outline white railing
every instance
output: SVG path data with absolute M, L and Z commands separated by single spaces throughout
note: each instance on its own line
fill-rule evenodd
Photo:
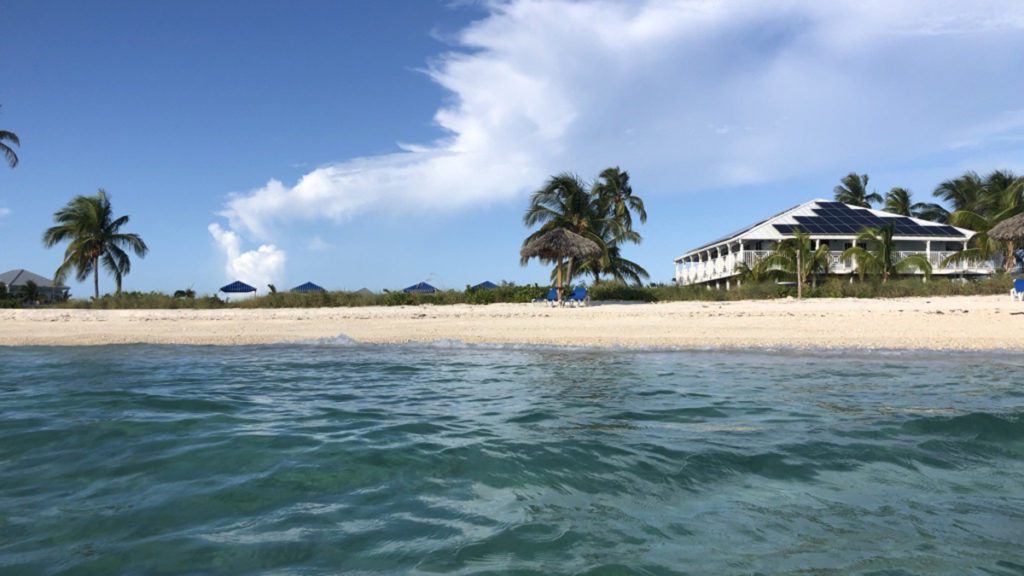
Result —
M 749 250 L 724 255 L 703 261 L 679 264 L 676 268 L 676 279 L 679 284 L 691 284 L 712 281 L 736 276 L 735 267 L 741 262 L 752 268 L 759 260 L 769 255 L 772 251 L 758 250 Z M 932 273 L 941 275 L 960 274 L 986 274 L 994 271 L 994 264 L 990 261 L 973 261 L 943 263 L 946 259 L 958 252 L 950 251 L 898 251 L 897 260 L 912 255 L 925 255 L 932 267 Z M 851 259 L 841 259 L 842 251 L 830 251 L 829 256 L 829 272 L 835 274 L 847 274 L 856 271 L 856 263 Z

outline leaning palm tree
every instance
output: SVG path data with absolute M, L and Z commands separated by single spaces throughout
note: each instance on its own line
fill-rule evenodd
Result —
M 867 174 L 859 175 L 852 172 L 840 180 L 841 184 L 834 188 L 835 200 L 850 205 L 867 208 L 871 208 L 873 203 L 881 203 L 884 199 L 876 192 L 867 192 L 867 186 L 869 178 Z
M 64 261 L 56 271 L 54 280 L 56 284 L 62 283 L 73 269 L 77 281 L 85 281 L 89 275 L 93 276 L 95 298 L 99 299 L 99 270 L 101 265 L 115 277 L 118 293 L 120 293 L 123 276 L 127 275 L 132 268 L 126 248 L 143 258 L 148 251 L 148 247 L 138 234 L 120 232 L 121 228 L 129 222 L 129 215 L 114 218 L 109 198 L 101 188 L 96 196 L 76 196 L 63 208 L 53 215 L 57 225 L 46 230 L 43 236 L 44 246 L 51 247 L 65 241 L 69 242 L 64 257 Z
M 866 243 L 868 247 L 864 248 L 856 245 L 846 250 L 842 254 L 841 259 L 853 259 L 856 264 L 856 270 L 862 281 L 866 274 L 878 275 L 884 285 L 892 277 L 899 274 L 919 270 L 925 274 L 926 278 L 930 278 L 932 269 L 931 265 L 925 256 L 920 254 L 909 255 L 900 259 L 893 239 L 895 224 L 890 224 L 881 228 L 865 228 L 856 237 L 856 243 Z
M 799 230 L 794 230 L 792 237 L 780 241 L 774 251 L 765 258 L 765 265 L 777 274 L 792 274 L 796 281 L 797 287 L 797 297 L 802 298 L 803 287 L 810 278 L 815 286 L 819 275 L 828 273 L 829 265 L 829 249 L 827 245 L 820 245 L 816 248 L 812 248 L 812 241 L 810 235 Z

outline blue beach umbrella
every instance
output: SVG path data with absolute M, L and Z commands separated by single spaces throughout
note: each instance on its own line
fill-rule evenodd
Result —
M 292 289 L 291 288 L 291 292 L 302 293 L 325 292 L 324 288 L 312 282 L 307 282 Z
M 492 282 L 488 281 L 483 282 L 473 286 L 472 287 L 473 290 L 487 289 L 491 289 L 498 288 L 498 285 Z
M 236 281 L 220 288 L 220 292 L 231 293 L 243 293 L 256 292 L 257 288 L 240 281 Z
M 403 292 L 412 293 L 433 293 L 437 292 L 437 289 L 431 285 L 425 282 L 421 282 L 403 289 Z

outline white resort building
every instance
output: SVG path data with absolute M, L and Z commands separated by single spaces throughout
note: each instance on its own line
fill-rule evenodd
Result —
M 838 202 L 818 199 L 800 205 L 692 250 L 675 259 L 675 283 L 682 285 L 704 284 L 710 287 L 729 288 L 738 281 L 737 264 L 744 263 L 751 266 L 771 252 L 779 241 L 792 237 L 793 230 L 798 230 L 809 235 L 815 249 L 826 244 L 830 252 L 829 275 L 851 275 L 855 273 L 855 263 L 841 258 L 842 252 L 852 246 L 858 233 L 866 227 L 880 228 L 894 223 L 894 242 L 901 258 L 911 254 L 924 254 L 932 266 L 932 275 L 978 276 L 991 274 L 994 270 L 993 262 L 987 261 L 942 264 L 947 257 L 967 247 L 967 242 L 975 233 L 970 230 L 882 211 L 852 206 Z

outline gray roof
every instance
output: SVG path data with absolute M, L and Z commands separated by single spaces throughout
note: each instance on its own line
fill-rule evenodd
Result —
M 35 273 L 22 269 L 15 269 L 0 274 L 0 280 L 6 287 L 14 287 L 25 286 L 30 281 L 34 282 L 39 288 L 68 288 L 65 286 L 57 285 L 51 280 Z

